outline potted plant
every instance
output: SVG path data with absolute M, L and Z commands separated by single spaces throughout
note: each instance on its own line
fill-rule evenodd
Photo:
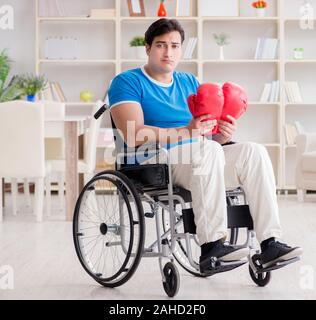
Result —
M 13 76 L 11 80 L 8 80 L 9 72 L 10 74 L 12 60 L 9 57 L 5 48 L 0 54 L 0 102 L 5 102 L 20 99 L 23 94 L 23 92 L 19 86 L 19 77 L 15 75 L 16 76 Z
M 265 15 L 265 8 L 267 7 L 267 3 L 264 1 L 257 1 L 252 3 L 252 7 L 256 9 L 256 13 L 257 17 L 264 17 Z
M 138 59 L 146 59 L 147 55 L 146 57 L 145 43 L 145 40 L 143 36 L 135 36 L 129 43 L 130 47 L 134 47 L 136 52 L 136 55 Z
M 28 102 L 29 101 L 35 101 L 35 97 L 37 93 L 44 89 L 47 83 L 47 81 L 44 76 L 36 76 L 31 74 L 27 74 L 19 77 L 19 85 L 22 90 L 25 96 L 26 94 Z
M 220 54 L 219 58 L 220 60 L 224 60 L 224 49 L 223 51 L 224 46 L 229 44 L 230 42 L 228 41 L 229 35 L 228 35 L 224 33 L 217 34 L 213 33 L 213 37 L 217 45 L 219 46 L 220 50 Z

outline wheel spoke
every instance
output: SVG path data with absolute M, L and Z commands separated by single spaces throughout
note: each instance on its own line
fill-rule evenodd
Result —
M 119 173 L 116 172 L 96 177 L 88 183 L 91 185 L 85 187 L 83 195 L 80 196 L 81 201 L 76 207 L 75 220 L 75 241 L 76 247 L 79 252 L 78 256 L 89 274 L 107 287 L 108 282 L 112 286 L 116 284 L 123 284 L 134 273 L 139 263 L 143 249 L 144 240 L 143 227 L 144 222 L 143 209 L 140 203 L 136 198 L 138 196 L 133 186 L 126 177 L 122 180 Z M 116 192 L 107 192 L 110 189 Z M 132 222 L 137 220 L 137 225 Z

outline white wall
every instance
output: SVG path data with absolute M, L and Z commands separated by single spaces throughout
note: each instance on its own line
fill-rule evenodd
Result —
M 4 5 L 11 5 L 14 10 L 14 30 L 4 30 L 0 29 L 0 52 L 5 48 L 9 48 L 9 55 L 14 61 L 12 65 L 12 74 L 32 72 L 33 74 L 35 71 L 35 0 L 0 0 L 0 7 Z

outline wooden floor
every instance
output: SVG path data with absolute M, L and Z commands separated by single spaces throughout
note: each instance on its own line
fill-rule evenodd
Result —
M 41 223 L 37 223 L 29 208 L 23 208 L 17 217 L 13 217 L 10 213 L 10 197 L 7 201 L 8 206 L 5 210 L 4 222 L 0 226 L 0 266 L 9 265 L 14 269 L 14 289 L 0 289 L 0 299 L 148 299 L 167 299 L 163 289 L 158 264 L 157 258 L 143 259 L 134 276 L 124 285 L 115 289 L 110 289 L 102 287 L 86 274 L 82 268 L 76 256 L 72 240 L 72 227 L 70 222 L 63 222 L 63 216 L 57 211 L 57 200 L 54 199 L 54 214 Z M 304 252 L 302 261 L 273 272 L 270 284 L 263 288 L 257 287 L 250 278 L 247 265 L 226 273 L 216 275 L 206 279 L 197 278 L 180 269 L 181 279 L 181 286 L 176 299 L 316 299 L 316 278 L 315 274 L 316 262 L 316 199 L 314 195 L 310 195 L 306 202 L 302 204 L 297 202 L 295 195 L 279 196 L 279 203 L 281 219 L 284 230 L 284 240 L 290 244 L 303 246 Z

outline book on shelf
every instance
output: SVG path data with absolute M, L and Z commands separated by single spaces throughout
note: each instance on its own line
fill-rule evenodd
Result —
M 298 134 L 302 134 L 306 133 L 306 131 L 302 124 L 298 121 L 294 121 L 294 125 Z
M 277 55 L 278 45 L 278 39 L 274 38 L 267 38 L 263 37 L 265 38 L 258 38 L 257 40 L 257 44 L 255 54 L 255 60 L 275 59 L 277 59 L 278 53 Z
M 271 90 L 271 83 L 266 83 L 264 86 L 264 88 L 261 95 L 260 102 L 268 102 Z
M 56 82 L 48 82 L 45 88 L 40 92 L 39 97 L 40 100 L 45 100 L 61 102 L 66 102 L 66 98 L 63 91 L 61 86 L 60 83 Z
M 275 102 L 279 101 L 279 94 L 280 88 L 279 90 L 280 84 L 279 86 L 279 82 L 278 80 L 276 81 L 272 81 L 271 92 L 271 94 L 269 98 L 269 102 Z
M 295 145 L 295 133 L 296 129 L 295 129 L 294 125 L 290 124 L 285 124 L 284 126 L 284 130 L 286 142 L 287 145 Z
M 49 81 L 46 86 L 39 94 L 39 99 L 42 100 L 46 100 L 53 101 L 54 99 L 53 100 L 53 95 L 51 89 Z
M 64 2 L 59 0 L 55 0 L 55 4 L 57 9 L 58 15 L 59 16 L 64 17 L 66 15 L 65 11 Z
M 300 134 L 304 133 L 305 131 L 305 130 L 299 121 L 294 121 L 294 123 L 290 124 L 291 123 L 286 123 L 284 126 L 284 131 L 287 145 L 295 145 L 296 143 L 296 137 Z
M 189 38 L 183 57 L 183 59 L 192 59 L 193 53 L 195 49 L 197 43 L 197 39 L 196 37 L 193 37 Z
M 196 38 L 194 38 L 193 45 L 192 43 L 191 49 L 189 53 L 189 58 L 192 59 L 195 48 L 196 48 L 197 42 L 198 39 Z
M 300 88 L 297 82 L 293 81 L 287 81 L 289 82 L 285 82 L 284 87 L 285 85 L 285 91 L 288 103 L 302 103 L 303 101 Z
M 277 81 L 272 81 L 271 83 L 267 83 L 265 84 L 260 98 L 260 102 L 278 102 L 279 100 L 280 88 L 280 84 L 279 80 L 275 80 Z
M 53 83 L 56 91 L 59 98 L 60 102 L 64 102 L 68 101 L 66 99 L 66 97 L 59 82 L 55 82 Z
M 44 17 L 62 17 L 66 16 L 66 10 L 65 12 L 64 2 L 60 0 L 40 0 L 39 3 L 39 16 Z

